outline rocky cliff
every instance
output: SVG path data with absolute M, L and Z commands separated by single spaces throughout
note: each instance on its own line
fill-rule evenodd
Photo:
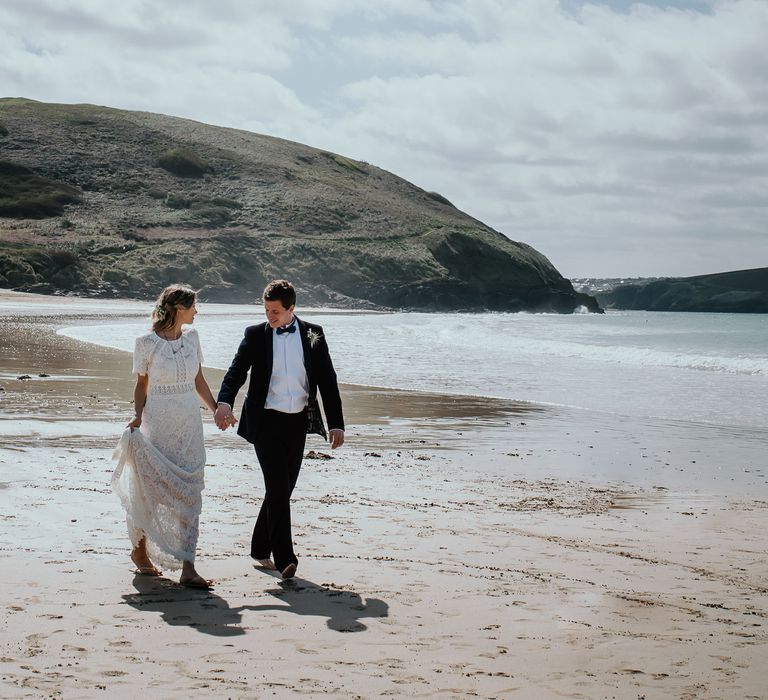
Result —
M 597 294 L 598 298 L 604 307 L 656 311 L 737 312 L 752 313 L 768 313 L 768 268 L 753 269 L 681 278 L 666 278 L 638 284 L 620 285 L 608 292 Z
M 201 290 L 202 299 L 236 302 L 257 300 L 267 280 L 281 276 L 295 281 L 303 304 L 440 310 L 573 311 L 579 305 L 598 312 L 594 298 L 576 292 L 543 255 L 524 243 L 515 242 L 457 209 L 441 195 L 426 191 L 373 165 L 277 138 L 155 114 L 124 111 L 90 105 L 56 105 L 15 98 L 0 99 L 0 286 L 22 290 L 100 296 L 152 297 L 168 283 L 182 280 Z

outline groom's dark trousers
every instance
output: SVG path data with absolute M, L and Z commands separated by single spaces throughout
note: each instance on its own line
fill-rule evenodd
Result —
M 272 555 L 278 571 L 284 570 L 289 564 L 298 562 L 293 550 L 291 531 L 290 498 L 297 481 L 301 465 L 307 430 L 307 410 L 292 414 L 264 409 L 262 413 L 260 435 L 253 445 L 264 476 L 265 496 L 253 531 L 250 555 L 255 559 L 267 559 Z

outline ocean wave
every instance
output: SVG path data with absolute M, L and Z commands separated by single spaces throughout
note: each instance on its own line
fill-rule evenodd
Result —
M 646 318 L 648 314 L 624 315 L 613 318 L 503 315 L 421 314 L 360 315 L 343 317 L 314 314 L 310 318 L 324 326 L 340 381 L 351 384 L 446 394 L 478 396 L 611 413 L 673 419 L 683 415 L 693 421 L 741 425 L 765 424 L 768 420 L 768 407 L 761 398 L 768 389 L 768 357 L 765 353 L 764 330 L 760 324 L 741 319 L 715 319 L 679 314 Z M 207 366 L 227 369 L 250 319 L 199 318 L 197 323 Z M 62 328 L 59 333 L 83 341 L 131 352 L 137 336 L 146 332 L 145 321 L 98 326 L 90 325 Z

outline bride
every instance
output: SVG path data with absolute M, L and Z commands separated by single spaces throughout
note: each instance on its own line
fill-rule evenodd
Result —
M 160 576 L 158 565 L 173 570 L 181 569 L 180 584 L 191 587 L 210 588 L 213 583 L 197 574 L 194 563 L 204 484 L 205 448 L 198 395 L 209 409 L 215 411 L 216 403 L 200 368 L 203 360 L 197 331 L 182 326 L 192 324 L 197 313 L 195 291 L 185 285 L 172 285 L 162 291 L 152 312 L 152 331 L 137 338 L 133 360 L 133 371 L 137 376 L 134 392 L 135 415 L 126 428 L 114 456 L 119 461 L 111 482 L 126 511 L 129 537 L 133 546 L 131 558 L 141 575 Z

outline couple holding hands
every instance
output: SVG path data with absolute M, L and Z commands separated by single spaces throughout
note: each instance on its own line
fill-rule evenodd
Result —
M 294 313 L 297 293 L 286 280 L 274 280 L 264 289 L 263 300 L 267 321 L 244 329 L 245 333 L 215 400 L 202 372 L 203 357 L 197 332 L 190 327 L 196 314 L 196 291 L 182 285 L 171 285 L 162 292 L 152 313 L 152 331 L 137 338 L 132 367 L 137 377 L 134 393 L 135 416 L 124 432 L 114 455 L 118 463 L 111 482 L 125 509 L 129 535 L 133 548 L 130 556 L 140 574 L 161 576 L 160 568 L 181 569 L 180 584 L 208 589 L 213 583 L 196 572 L 195 557 L 204 484 L 205 449 L 198 396 L 214 414 L 214 421 L 221 430 L 237 425 L 237 433 L 253 445 L 264 477 L 265 494 L 253 531 L 250 554 L 262 568 L 278 571 L 283 578 L 294 577 L 298 563 L 292 543 L 290 498 L 299 476 L 307 433 L 321 433 L 335 449 L 344 443 L 344 420 L 336 376 L 322 327 L 300 320 Z M 250 373 L 249 385 L 239 421 L 232 412 L 234 400 Z M 326 434 L 316 397 L 319 389 L 329 430 Z

